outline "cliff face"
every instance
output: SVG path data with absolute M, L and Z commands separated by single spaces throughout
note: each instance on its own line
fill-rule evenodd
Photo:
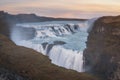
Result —
M 14 43 L 4 36 L 0 34 L 0 67 L 8 69 L 10 71 L 12 71 L 16 73 L 21 76 L 29 78 L 31 80 L 97 80 L 96 78 L 88 74 L 84 73 L 79 73 L 75 71 L 71 70 L 68 70 L 61 67 L 56 66 L 50 62 L 49 58 L 31 49 L 26 48 L 24 47 L 16 46 Z M 5 73 L 1 72 L 3 73 L 0 73 L 0 75 Z M 17 80 L 19 79 L 11 79 L 13 80 Z M 24 80 L 25 79 L 21 79 L 19 80 Z M 9 79 L 4 79 L 7 80 Z
M 85 62 L 85 66 L 86 70 L 102 77 L 109 80 L 120 80 L 120 16 L 115 17 L 107 16 L 109 17 L 105 17 L 99 18 L 99 19 L 95 21 L 93 28 L 90 32 L 88 37 L 87 46 L 86 50 L 84 52 Z
M 8 24 L 4 18 L 4 16 L 0 11 L 0 33 L 5 35 L 9 37 L 10 37 L 10 33 L 9 35 L 10 32 L 10 29 Z

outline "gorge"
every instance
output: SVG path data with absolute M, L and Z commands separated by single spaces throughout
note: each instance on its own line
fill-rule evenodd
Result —
M 83 51 L 86 47 L 86 45 L 85 43 L 87 39 L 88 33 L 87 33 L 89 26 L 90 25 L 88 20 L 84 21 L 56 21 L 48 22 L 30 23 L 16 24 L 14 29 L 12 30 L 11 39 L 18 45 L 23 46 L 34 49 L 35 50 L 44 54 L 45 55 L 49 56 L 49 57 L 51 60 L 51 62 L 59 66 L 66 67 L 64 68 L 72 69 L 81 72 L 85 71 L 83 69 Z M 33 28 L 35 29 L 35 37 L 33 39 L 27 40 L 23 40 L 19 39 L 24 35 L 19 29 L 19 27 Z
M 2 34 L 0 40 L 0 56 L 1 54 L 0 63 L 4 67 L 15 72 L 20 75 L 31 78 L 34 80 L 40 80 L 38 79 L 45 80 L 60 80 L 58 79 L 67 80 L 74 80 L 72 79 L 79 80 L 99 80 L 97 79 L 106 80 L 119 80 L 120 78 L 120 64 L 119 66 L 120 60 L 120 56 L 119 52 L 120 46 L 120 16 L 110 16 L 102 17 L 97 19 L 83 20 L 61 20 L 55 21 L 52 19 L 53 21 L 49 21 L 41 22 L 38 19 L 38 17 L 32 20 L 36 20 L 37 21 L 32 21 L 31 22 L 32 18 L 30 16 L 28 19 L 22 20 L 17 17 L 13 17 L 19 21 L 15 22 L 11 17 L 11 21 L 7 20 L 3 20 L 5 19 L 2 13 L 2 19 L 0 18 L 1 25 L 0 28 L 0 33 Z M 2 36 L 5 35 L 10 38 L 8 39 L 5 37 Z M 56 75 L 56 77 L 55 78 L 49 76 Z M 13 41 L 18 45 L 15 45 L 12 41 Z M 47 55 L 49 57 L 47 57 L 43 55 Z M 12 40 L 11 42 L 9 39 L 13 39 Z M 6 14 L 7 15 L 11 16 L 12 15 Z M 29 21 L 30 18 L 31 18 L 30 23 Z M 66 69 L 62 68 L 64 67 L 68 69 Z M 68 75 L 69 73 L 70 77 Z M 24 48 L 27 47 L 29 48 Z M 28 49 L 31 48 L 33 49 Z M 50 63 L 52 62 L 53 64 Z M 12 65 L 14 64 L 15 66 Z M 72 71 L 75 70 L 77 71 Z M 35 75 L 32 74 L 34 73 Z

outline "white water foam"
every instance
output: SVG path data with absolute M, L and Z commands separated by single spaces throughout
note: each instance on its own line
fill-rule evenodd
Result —
M 29 40 L 15 41 L 13 38 L 12 40 L 18 43 L 16 44 L 22 46 L 23 46 L 34 49 L 35 50 L 42 53 L 43 54 L 49 56 L 50 60 L 51 58 L 52 63 L 57 65 L 60 66 L 64 67 L 68 69 L 72 69 L 77 71 L 79 72 L 83 72 L 83 51 L 86 47 L 86 46 L 85 42 L 87 41 L 87 37 L 88 35 L 87 30 L 89 27 L 88 21 L 79 21 L 81 22 L 75 21 L 66 21 L 68 22 L 62 21 L 55 21 L 51 22 L 47 22 L 33 23 L 17 24 L 16 26 L 27 27 L 31 27 L 36 29 L 36 37 L 33 39 Z M 61 42 L 63 43 L 64 41 L 64 44 L 61 44 Z
M 84 71 L 83 70 L 83 53 L 81 52 L 75 51 L 68 49 L 66 49 L 60 46 L 54 46 L 50 52 L 49 56 L 52 61 L 52 63 L 57 64 L 55 65 L 59 65 L 68 69 L 71 69 L 76 70 L 80 72 Z

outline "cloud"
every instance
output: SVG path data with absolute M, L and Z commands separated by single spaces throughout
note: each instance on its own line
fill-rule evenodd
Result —
M 102 1 L 98 0 L 75 0 L 77 1 L 71 0 L 1 0 L 0 5 L 0 10 L 4 10 L 9 12 L 12 13 L 16 14 L 19 13 L 36 13 L 38 15 L 48 16 L 59 17 L 68 17 L 83 18 L 87 18 L 96 17 L 104 15 L 116 15 L 120 14 L 120 0 L 106 0 Z

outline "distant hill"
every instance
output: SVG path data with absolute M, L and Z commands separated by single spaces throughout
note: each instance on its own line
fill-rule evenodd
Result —
M 87 19 L 79 19 L 65 18 L 56 18 L 48 17 L 38 16 L 34 14 L 21 14 L 13 15 L 3 11 L 0 11 L 0 33 L 5 35 L 9 37 L 10 37 L 10 30 L 13 26 L 14 24 L 19 23 L 25 23 L 29 22 L 27 23 L 32 22 L 37 22 L 52 21 L 84 21 Z
M 38 16 L 35 14 L 21 14 L 13 15 L 3 11 L 0 11 L 0 18 L 4 19 L 9 22 L 17 22 L 21 23 L 30 22 L 37 22 L 50 21 L 74 21 L 72 20 L 77 21 L 83 21 L 87 19 L 82 19 L 68 18 L 56 18 L 50 17 Z

